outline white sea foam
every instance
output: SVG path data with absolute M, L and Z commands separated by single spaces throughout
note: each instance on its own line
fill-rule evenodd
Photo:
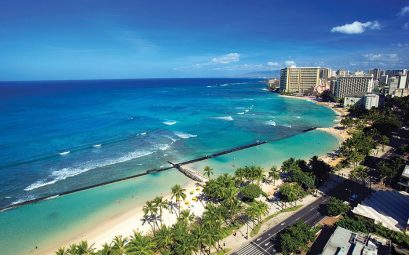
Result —
M 177 123 L 176 121 L 164 121 L 163 124 L 168 125 L 173 125 Z
M 246 113 L 247 112 L 240 112 L 236 114 L 241 115 L 242 115 Z
M 165 137 L 172 141 L 172 143 L 176 142 L 178 140 L 173 137 L 168 135 L 164 135 L 164 137 Z
M 58 182 L 67 178 L 72 177 L 91 170 L 98 168 L 116 164 L 131 160 L 152 154 L 152 151 L 134 151 L 115 159 L 109 159 L 101 162 L 89 161 L 75 167 L 68 167 L 53 171 L 48 177 L 42 180 L 35 182 L 28 186 L 23 190 L 29 191 Z
M 197 135 L 186 133 L 181 132 L 177 131 L 173 133 L 180 138 L 185 139 L 197 137 Z
M 160 146 L 159 144 L 159 149 L 162 151 L 168 150 L 171 146 L 168 144 L 161 144 Z
M 222 116 L 220 117 L 212 117 L 215 119 L 228 121 L 232 121 L 235 119 L 231 116 Z
M 272 120 L 268 120 L 270 121 L 266 121 L 265 124 L 267 125 L 276 126 L 276 122 Z
M 301 119 L 301 116 L 294 116 L 298 119 Z
M 266 91 L 270 91 L 266 88 L 262 88 L 261 90 Z
M 92 146 L 95 148 L 99 148 L 103 145 L 99 144 L 96 144 Z
M 220 87 L 226 87 L 230 85 L 231 84 L 221 84 Z
M 290 124 L 283 124 L 280 126 L 289 127 L 287 128 L 292 128 L 292 125 Z
M 251 110 L 247 109 L 244 111 L 246 113 L 250 111 Z
M 25 202 L 30 200 L 35 199 L 34 195 L 29 195 L 23 198 L 21 198 L 11 203 L 11 205 L 13 205 Z
M 139 134 L 139 135 L 143 136 L 147 134 L 147 132 L 143 132 Z
M 63 156 L 64 155 L 66 155 L 70 153 L 70 151 L 65 151 L 60 153 L 58 154 Z

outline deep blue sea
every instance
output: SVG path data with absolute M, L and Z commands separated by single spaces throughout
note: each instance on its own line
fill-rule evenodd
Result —
M 319 131 L 313 131 L 309 134 L 299 135 L 303 130 L 313 127 L 327 127 L 332 125 L 335 115 L 331 110 L 307 101 L 284 98 L 267 91 L 264 80 L 250 79 L 140 79 L 132 80 L 54 81 L 19 82 L 0 82 L 0 206 L 2 206 L 135 174 L 150 169 L 170 166 L 167 161 L 178 162 L 261 140 L 269 141 L 274 150 L 264 149 L 263 153 L 272 159 L 281 160 L 292 155 L 302 157 L 323 153 L 337 145 L 336 139 Z M 10 251 L 23 254 L 32 246 L 44 243 L 47 236 L 64 236 L 61 226 L 68 229 L 98 210 L 121 197 L 151 192 L 160 188 L 167 189 L 183 177 L 168 173 L 144 177 L 129 187 L 124 184 L 68 196 L 0 213 L 0 246 L 22 239 L 26 245 Z M 243 165 L 253 162 L 242 157 Z M 103 198 L 95 200 L 98 194 L 104 194 Z M 225 168 L 215 170 L 219 172 L 227 172 Z M 84 204 L 78 205 L 80 197 Z

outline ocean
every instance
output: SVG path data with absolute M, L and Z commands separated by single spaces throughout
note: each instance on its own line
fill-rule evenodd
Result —
M 258 141 L 267 141 L 267 144 L 198 163 L 193 166 L 199 170 L 206 164 L 213 166 L 216 173 L 232 173 L 236 166 L 258 164 L 266 167 L 273 162 L 277 164 L 289 157 L 307 158 L 313 155 L 320 155 L 336 147 L 338 142 L 335 138 L 321 131 L 301 132 L 312 127 L 332 127 L 335 117 L 334 111 L 307 101 L 281 97 L 268 91 L 263 80 L 255 79 L 139 79 L 131 80 L 0 82 L 0 207 L 52 194 L 63 192 L 144 172 L 149 169 L 168 167 L 167 161 L 180 162 Z M 128 181 L 105 186 L 13 209 L 0 213 L 0 249 L 8 254 L 26 254 L 53 241 L 75 236 L 83 227 L 91 227 L 104 219 L 158 194 L 168 191 L 176 183 L 187 183 L 187 179 L 177 171 L 169 170 Z M 18 247 L 7 245 L 15 241 L 22 245 Z

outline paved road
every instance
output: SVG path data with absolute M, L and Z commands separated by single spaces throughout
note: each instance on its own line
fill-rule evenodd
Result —
M 325 195 L 326 196 L 321 197 L 311 204 L 307 206 L 284 221 L 278 224 L 253 240 L 252 242 L 245 246 L 239 249 L 237 252 L 233 253 L 235 255 L 242 255 L 246 254 L 257 255 L 261 255 L 274 254 L 274 239 L 277 234 L 286 227 L 291 225 L 295 223 L 300 220 L 304 220 L 304 221 L 312 226 L 319 222 L 324 216 L 319 213 L 318 209 L 321 204 L 326 203 L 329 199 L 329 197 Z
M 327 203 L 331 195 L 347 201 L 351 194 L 359 194 L 358 201 L 354 201 L 357 203 L 364 199 L 367 194 L 365 194 L 363 186 L 349 180 L 344 179 L 336 186 L 329 191 L 328 194 L 324 195 L 316 200 L 316 201 L 305 207 L 290 217 L 266 231 L 248 244 L 240 248 L 240 249 L 233 253 L 233 255 L 262 255 L 275 254 L 274 245 L 275 238 L 278 233 L 285 228 L 295 223 L 301 219 L 313 227 L 316 224 L 325 217 L 319 211 L 320 205 Z

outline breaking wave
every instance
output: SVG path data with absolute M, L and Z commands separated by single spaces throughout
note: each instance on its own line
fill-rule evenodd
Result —
M 23 190 L 27 191 L 31 191 L 45 186 L 50 185 L 67 178 L 75 176 L 94 169 L 112 165 L 120 163 L 138 158 L 149 155 L 153 153 L 152 151 L 134 151 L 123 156 L 115 159 L 111 159 L 107 160 L 101 162 L 89 161 L 80 165 L 76 167 L 68 167 L 53 171 L 48 177 L 42 180 L 35 182 L 28 186 Z
M 214 119 L 223 120 L 228 121 L 232 121 L 235 119 L 231 116 L 223 116 L 219 117 L 214 117 Z
M 276 126 L 276 122 L 272 120 L 268 120 L 270 121 L 266 121 L 265 124 L 267 125 Z
M 177 123 L 176 121 L 164 121 L 163 124 L 168 125 L 173 125 Z
M 197 137 L 197 135 L 186 133 L 176 131 L 176 132 L 173 133 L 180 138 L 185 139 Z

